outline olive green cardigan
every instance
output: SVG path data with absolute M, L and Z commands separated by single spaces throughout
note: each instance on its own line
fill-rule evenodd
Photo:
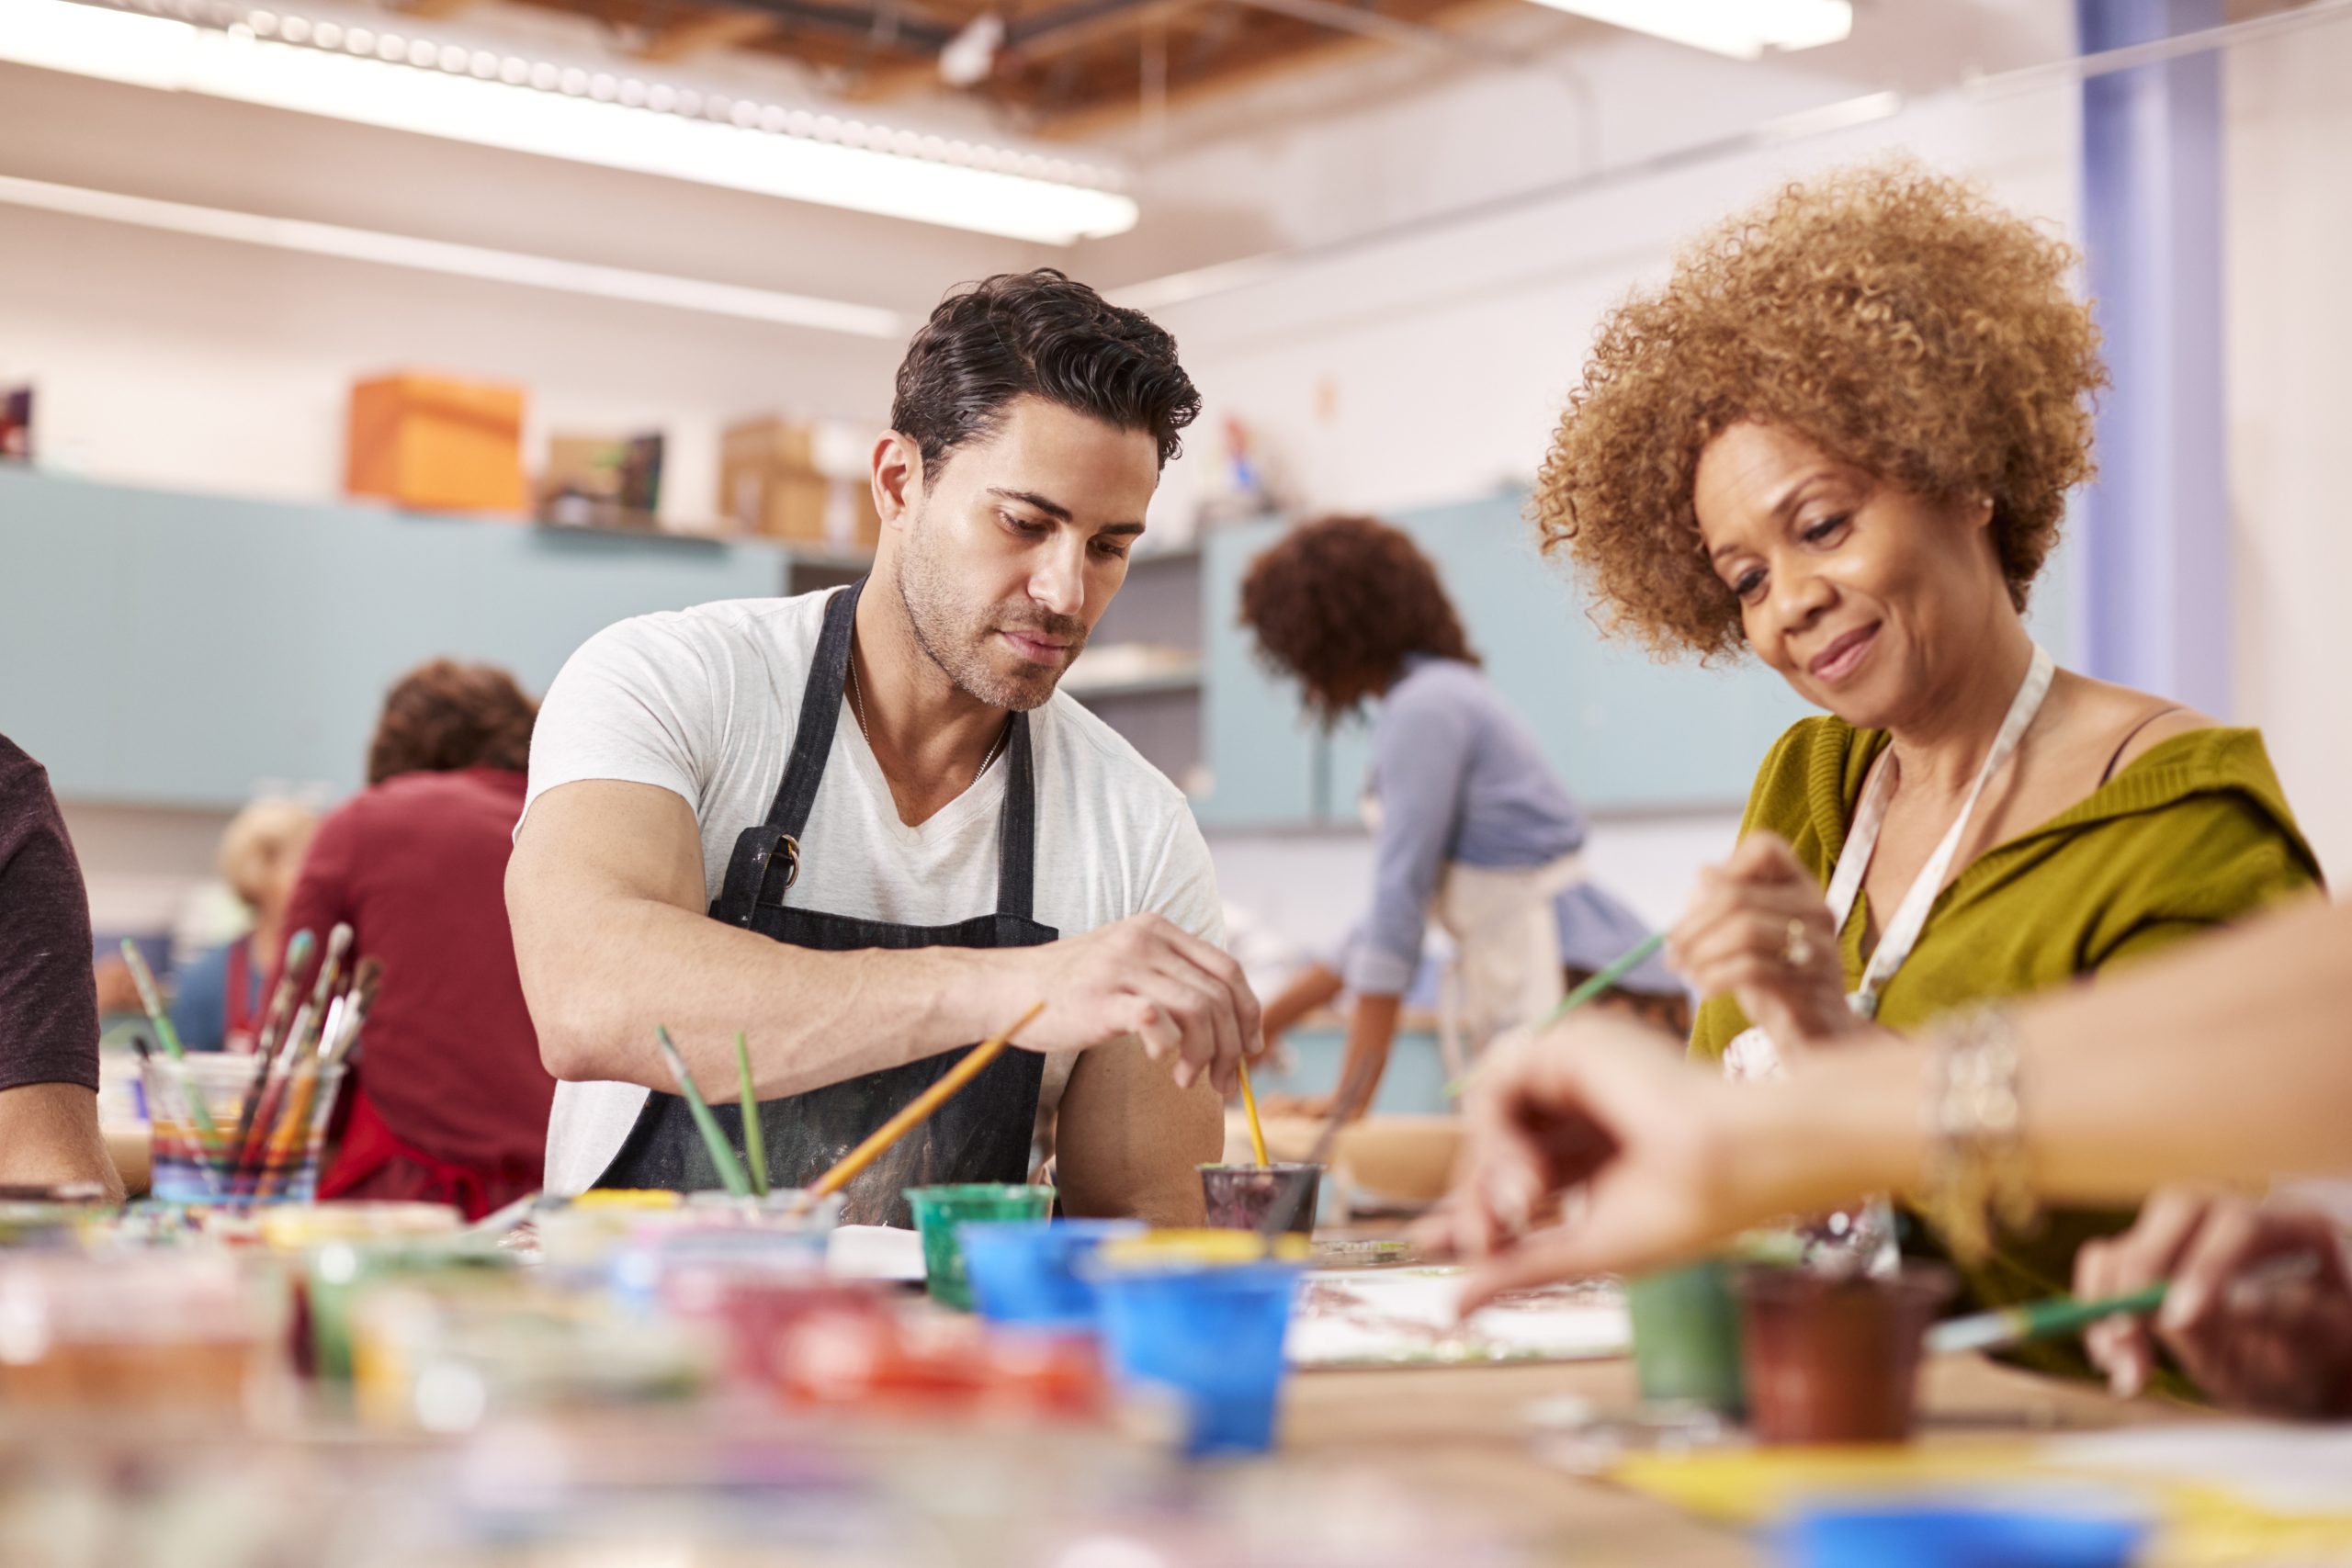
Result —
M 2320 868 L 2292 818 L 2257 730 L 2217 727 L 2176 737 L 2153 747 L 2094 793 L 2039 827 L 1984 852 L 1941 893 L 1915 951 L 1881 993 L 1877 1020 L 1896 1031 L 1914 1032 L 1949 1009 L 2026 994 L 2154 953 L 2172 943 L 2320 886 Z M 1777 832 L 1826 886 L 1871 763 L 1888 741 L 1884 731 L 1859 731 L 1835 716 L 1800 720 L 1776 744 L 1759 771 L 1741 827 Z M 2077 1247 L 2129 1224 L 2131 1212 L 2061 1210 L 2047 1214 L 2033 1235 L 1998 1235 L 1994 1257 L 1964 1272 L 1972 1306 L 1998 1306 L 2068 1290 Z M 1692 1054 L 1716 1059 L 1748 1022 L 1728 995 L 1708 999 L 1695 1020 Z M 1868 895 L 1861 897 L 1840 937 L 1849 987 L 1860 981 Z M 2081 1370 L 2080 1358 L 2066 1353 L 2033 1358 L 2051 1370 Z

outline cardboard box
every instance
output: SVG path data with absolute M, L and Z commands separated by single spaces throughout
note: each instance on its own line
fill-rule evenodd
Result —
M 816 433 L 806 423 L 771 417 L 730 426 L 722 435 L 718 512 L 746 532 L 836 549 L 871 549 L 878 541 L 880 525 L 865 472 L 827 474 L 816 468 Z
M 527 502 L 520 443 L 526 395 L 519 388 L 415 373 L 401 373 L 355 383 L 349 403 L 346 492 L 355 497 L 379 498 L 414 508 L 523 513 Z
M 662 434 L 598 435 L 558 433 L 549 437 L 547 459 L 537 479 L 537 515 L 541 521 L 560 525 L 646 531 L 657 528 L 665 446 Z

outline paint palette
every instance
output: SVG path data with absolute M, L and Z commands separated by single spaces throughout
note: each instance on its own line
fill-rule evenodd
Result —
M 1363 1368 L 1609 1359 L 1627 1354 L 1632 1337 L 1623 1293 L 1613 1283 L 1574 1283 L 1511 1293 L 1459 1324 L 1455 1316 L 1466 1271 L 1451 1267 L 1402 1269 L 1376 1272 L 1318 1270 L 1308 1276 L 1285 1348 L 1291 1365 L 1300 1369 Z

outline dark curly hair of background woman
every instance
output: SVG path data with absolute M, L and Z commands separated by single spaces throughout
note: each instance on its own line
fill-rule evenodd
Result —
M 1326 725 L 1334 722 L 1396 681 L 1407 655 L 1418 653 L 1477 664 L 1434 566 L 1402 531 L 1365 516 L 1334 516 L 1301 524 L 1254 560 L 1240 591 L 1240 621 L 1256 634 L 1261 660 L 1276 673 L 1302 680 L 1309 706 Z
M 435 660 L 407 672 L 389 693 L 368 751 L 368 782 L 372 785 L 402 773 L 424 771 L 446 772 L 478 766 L 526 772 L 537 706 L 507 672 L 494 666 Z

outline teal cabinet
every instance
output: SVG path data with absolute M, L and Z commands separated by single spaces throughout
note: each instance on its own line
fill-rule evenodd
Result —
M 344 791 L 361 782 L 366 747 L 385 689 L 403 671 L 435 655 L 500 664 L 541 693 L 572 649 L 604 625 L 647 611 L 783 592 L 789 557 L 773 544 L 575 533 L 487 521 L 424 518 L 358 506 L 279 504 L 175 494 L 0 469 L 0 729 L 46 765 L 61 795 L 126 804 L 218 808 L 240 805 L 262 781 L 322 782 Z

